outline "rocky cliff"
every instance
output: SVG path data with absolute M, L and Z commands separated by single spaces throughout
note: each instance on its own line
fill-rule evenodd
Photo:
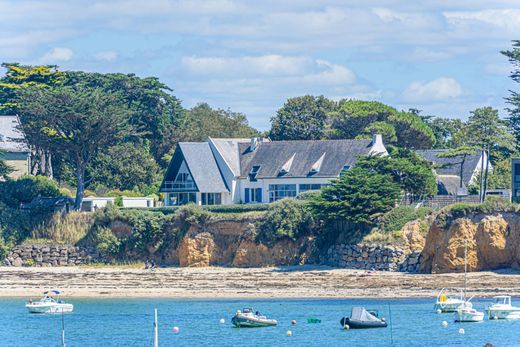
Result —
M 469 271 L 489 270 L 502 268 L 519 267 L 520 259 L 520 215 L 517 211 L 506 211 L 482 213 L 478 211 L 467 213 L 460 217 L 452 218 L 441 213 L 434 221 L 429 230 L 422 254 L 421 271 L 430 273 L 457 272 L 464 272 L 464 256 L 465 242 L 467 242 L 467 263 Z
M 269 246 L 255 241 L 255 230 L 254 221 L 224 221 L 213 221 L 200 225 L 192 225 L 176 250 L 172 250 L 170 257 L 173 259 L 177 258 L 180 266 L 200 267 L 214 265 L 244 267 L 252 267 L 282 265 L 291 265 L 304 264 L 312 254 L 313 240 L 309 238 L 303 238 L 295 241 L 288 239 L 283 239 Z

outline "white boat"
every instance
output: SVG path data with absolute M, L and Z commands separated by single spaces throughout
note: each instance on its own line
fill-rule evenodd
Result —
M 446 289 L 442 288 L 437 297 L 436 303 L 434 307 L 435 311 L 439 311 L 442 313 L 456 312 L 460 308 L 464 308 L 465 303 L 464 296 L 462 292 L 461 292 L 460 296 L 455 296 L 446 294 Z M 468 306 L 472 307 L 472 303 L 467 303 Z
M 494 303 L 487 307 L 488 319 L 520 319 L 520 307 L 516 307 L 511 305 L 511 296 L 494 296 Z
M 479 322 L 484 320 L 484 312 L 477 311 L 476 309 L 472 308 L 471 299 L 474 297 L 472 297 L 463 304 L 461 308 L 460 306 L 455 313 L 455 322 Z
M 69 313 L 73 311 L 73 305 L 65 302 L 59 298 L 61 293 L 57 290 L 50 290 L 43 293 L 44 297 L 38 301 L 34 301 L 30 300 L 25 306 L 31 313 Z M 56 294 L 56 298 L 52 297 Z

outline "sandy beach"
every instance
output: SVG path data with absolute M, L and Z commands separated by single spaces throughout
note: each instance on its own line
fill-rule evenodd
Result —
M 360 270 L 334 269 L 323 267 L 303 267 L 259 268 L 248 269 L 211 267 L 207 268 L 164 268 L 151 271 L 137 268 L 115 267 L 77 267 L 31 268 L 0 267 L 0 297 L 38 297 L 44 289 L 55 288 L 61 289 L 66 297 L 153 297 L 176 298 L 297 298 L 357 298 L 361 297 L 388 298 L 434 297 L 440 288 L 463 288 L 463 274 L 446 274 L 432 275 L 389 272 L 375 272 L 369 276 Z M 520 272 L 508 270 L 495 272 L 480 272 L 468 274 L 468 294 L 489 297 L 499 293 L 520 296 Z

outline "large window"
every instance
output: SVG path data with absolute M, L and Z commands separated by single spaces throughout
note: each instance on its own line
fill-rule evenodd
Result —
M 261 203 L 262 201 L 262 188 L 245 188 L 245 203 Z
M 196 193 L 191 193 L 185 192 L 187 193 L 170 193 L 168 194 L 169 198 L 169 206 L 183 205 L 192 202 L 192 203 L 196 203 Z
M 204 205 L 219 205 L 222 203 L 221 198 L 221 193 L 201 193 L 201 204 Z
M 272 184 L 270 185 L 269 186 L 269 201 L 272 202 L 285 198 L 290 197 L 295 197 L 296 195 L 296 184 Z
M 299 187 L 299 191 L 300 193 L 305 191 L 314 190 L 319 190 L 324 186 L 326 186 L 326 184 L 300 184 Z
M 195 189 L 195 185 L 193 180 L 190 174 L 186 172 L 179 172 L 176 177 L 173 184 L 173 188 L 176 189 Z

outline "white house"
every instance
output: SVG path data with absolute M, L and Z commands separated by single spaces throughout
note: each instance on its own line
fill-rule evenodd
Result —
M 388 154 L 380 135 L 376 135 L 371 139 L 347 140 L 292 141 L 272 141 L 257 138 L 249 139 L 209 139 L 205 142 L 190 143 L 186 142 L 179 143 L 170 163 L 160 189 L 164 196 L 164 206 L 182 205 L 191 202 L 202 205 L 272 202 L 287 197 L 293 197 L 303 191 L 320 189 L 323 185 L 329 184 L 330 180 L 339 177 L 340 173 L 354 165 L 359 156 L 380 154 L 384 156 Z
M 93 212 L 98 209 L 106 207 L 109 204 L 115 204 L 115 198 L 113 197 L 85 197 L 82 202 L 81 209 L 82 212 Z
M 20 121 L 18 116 L 6 116 L 0 115 L 0 149 L 4 151 L 4 153 L 0 154 L 9 166 L 13 168 L 13 172 L 9 176 L 14 179 L 30 173 L 30 150 L 25 140 L 25 136 L 20 129 Z
M 154 199 L 150 197 L 130 197 L 122 196 L 122 206 L 126 208 L 141 208 L 154 207 Z
M 488 159 L 486 152 L 476 150 L 474 154 L 466 156 L 462 170 L 462 187 L 460 187 L 460 182 L 462 157 L 445 158 L 438 156 L 447 150 L 441 149 L 432 149 L 430 150 L 419 150 L 415 152 L 433 165 L 437 180 L 439 195 L 467 195 L 468 191 L 467 187 L 474 184 L 478 185 L 480 173 L 484 170 Z M 489 171 L 493 170 L 491 163 L 489 163 Z

